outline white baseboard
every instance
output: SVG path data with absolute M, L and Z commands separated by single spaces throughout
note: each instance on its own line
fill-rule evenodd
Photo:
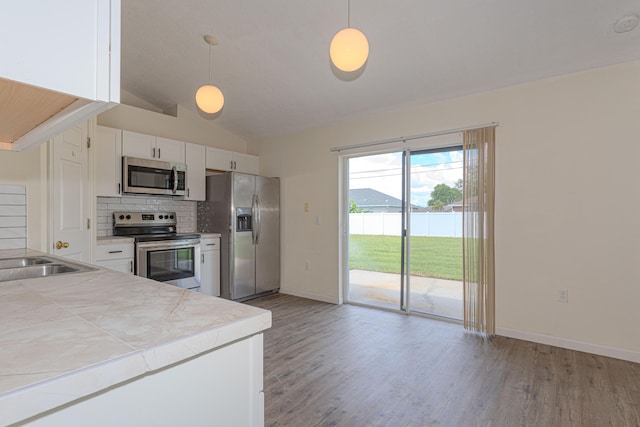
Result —
M 605 356 L 633 362 L 640 363 L 640 352 L 633 351 L 612 347 L 605 346 L 546 335 L 504 328 L 496 328 L 496 335 L 519 339 L 527 341 L 559 347 L 579 351 Z
M 285 294 L 304 298 L 335 304 L 342 304 L 338 297 L 331 297 L 324 295 L 315 294 L 293 289 L 283 289 L 281 288 L 279 292 Z

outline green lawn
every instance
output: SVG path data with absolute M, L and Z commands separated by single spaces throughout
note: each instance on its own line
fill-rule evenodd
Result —
M 462 281 L 462 239 L 445 237 L 427 237 L 413 236 L 411 240 L 411 275 L 457 280 Z M 350 235 L 349 245 L 350 261 L 350 269 L 355 269 L 395 273 L 400 273 L 401 240 L 399 236 Z

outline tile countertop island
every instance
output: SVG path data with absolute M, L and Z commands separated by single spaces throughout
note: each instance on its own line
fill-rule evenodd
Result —
M 0 282 L 0 426 L 27 419 L 35 425 L 50 425 L 46 418 L 53 412 L 54 422 L 78 418 L 55 418 L 59 409 L 68 416 L 76 417 L 73 412 L 75 406 L 89 405 L 87 411 L 97 411 L 90 404 L 95 399 L 110 413 L 117 412 L 118 402 L 127 401 L 127 389 L 141 384 L 150 390 L 139 389 L 131 409 L 135 416 L 146 408 L 160 412 L 170 405 L 161 400 L 165 394 L 171 399 L 189 394 L 193 385 L 194 403 L 200 405 L 227 393 L 224 387 L 232 385 L 236 377 L 223 377 L 233 372 L 232 366 L 218 366 L 222 373 L 212 373 L 215 384 L 196 384 L 199 377 L 206 378 L 203 370 L 245 358 L 245 353 L 253 353 L 253 359 L 240 366 L 237 381 L 243 381 L 244 370 L 249 370 L 251 386 L 260 395 L 254 404 L 243 404 L 255 414 L 235 425 L 260 424 L 263 416 L 262 375 L 262 331 L 271 327 L 271 313 L 261 309 L 193 292 L 135 276 L 99 268 L 94 271 L 23 280 Z M 0 250 L 0 258 L 10 258 L 28 255 L 51 255 L 29 250 Z M 200 361 L 204 361 L 189 384 L 180 384 L 181 378 L 189 378 L 189 371 L 179 371 Z M 169 425 L 171 417 L 162 415 L 160 424 Z M 185 372 L 178 377 L 166 378 L 168 372 Z M 183 417 L 186 407 L 170 409 Z M 92 426 L 103 415 L 93 413 Z M 196 417 L 190 424 L 187 417 L 185 425 L 199 425 Z M 105 418 L 104 425 L 117 420 Z M 131 413 L 124 411 L 123 416 L 131 417 Z M 173 389 L 178 397 L 170 397 Z

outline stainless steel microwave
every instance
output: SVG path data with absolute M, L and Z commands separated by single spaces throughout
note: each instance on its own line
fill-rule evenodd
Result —
M 185 195 L 186 183 L 186 165 L 184 164 L 137 158 L 123 156 L 123 185 L 124 193 L 146 194 L 160 195 L 181 196 Z

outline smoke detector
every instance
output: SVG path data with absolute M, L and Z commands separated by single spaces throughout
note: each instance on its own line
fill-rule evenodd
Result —
M 636 28 L 640 21 L 640 18 L 635 14 L 633 15 L 627 15 L 617 20 L 614 25 L 614 29 L 616 33 L 623 33 L 631 31 Z

